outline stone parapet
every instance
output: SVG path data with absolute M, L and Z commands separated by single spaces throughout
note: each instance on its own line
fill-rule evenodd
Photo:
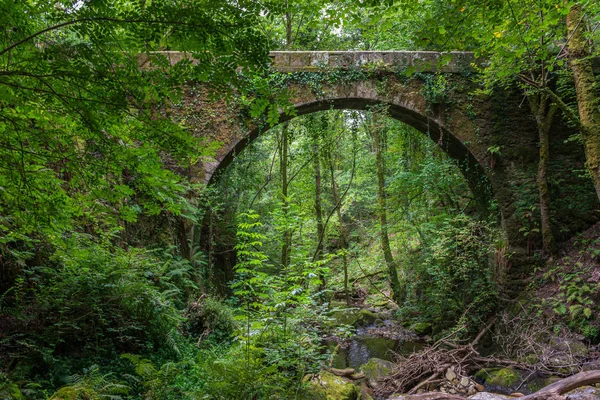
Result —
M 268 53 L 277 71 L 284 72 L 315 71 L 322 69 L 373 67 L 401 69 L 411 67 L 420 72 L 436 72 L 455 73 L 474 68 L 472 65 L 476 60 L 472 52 L 456 52 L 444 53 L 428 51 L 276 51 Z
M 268 54 L 272 64 L 279 72 L 305 72 L 329 69 L 375 68 L 400 70 L 413 67 L 415 72 L 430 72 L 457 73 L 469 70 L 475 70 L 474 65 L 483 65 L 485 60 L 475 58 L 472 52 L 449 52 L 445 53 L 430 51 L 273 51 Z M 151 55 L 155 54 L 165 56 L 172 65 L 184 60 L 192 59 L 194 63 L 199 61 L 193 59 L 192 53 L 176 51 L 161 51 L 148 54 L 144 53 L 138 55 L 138 66 L 143 69 L 151 67 Z M 600 58 L 594 58 L 592 61 L 595 72 L 600 72 Z

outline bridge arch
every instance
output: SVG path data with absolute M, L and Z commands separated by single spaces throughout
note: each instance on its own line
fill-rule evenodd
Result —
M 281 113 L 278 121 L 278 125 L 286 122 L 298 116 L 335 109 L 340 110 L 354 110 L 367 111 L 375 106 L 384 106 L 389 117 L 404 123 L 418 130 L 427 136 L 440 147 L 443 152 L 456 162 L 467 182 L 475 198 L 479 212 L 483 215 L 487 215 L 490 202 L 493 198 L 493 192 L 492 187 L 484 168 L 468 148 L 450 131 L 435 118 L 421 113 L 411 108 L 406 104 L 400 104 L 384 99 L 367 96 L 361 97 L 342 97 L 322 99 L 315 99 L 293 105 L 296 112 L 293 116 Z M 205 180 L 210 184 L 216 181 L 222 172 L 248 145 L 262 134 L 273 128 L 254 125 L 243 136 L 229 144 L 226 151 L 221 151 L 206 170 Z
M 272 70 L 274 74 L 289 74 L 283 81 L 298 115 L 333 109 L 365 110 L 376 104 L 386 105 L 391 117 L 407 124 L 426 134 L 458 163 L 481 209 L 492 199 L 496 200 L 508 246 L 517 254 L 531 255 L 532 239 L 523 235 L 523 230 L 537 223 L 534 217 L 524 217 L 524 210 L 531 210 L 539 199 L 536 182 L 538 154 L 538 137 L 535 123 L 528 108 L 522 106 L 522 92 L 498 88 L 490 95 L 481 93 L 471 65 L 477 62 L 471 53 L 342 51 L 306 52 L 271 52 Z M 181 105 L 167 111 L 208 144 L 215 143 L 220 147 L 212 155 L 203 157 L 181 173 L 194 182 L 212 182 L 245 146 L 271 127 L 262 128 L 248 116 L 242 107 L 211 96 L 203 85 L 192 77 Z M 551 129 L 552 147 L 560 152 L 551 172 L 560 184 L 552 188 L 553 216 L 562 227 L 559 233 L 564 240 L 574 232 L 584 229 L 599 218 L 597 197 L 591 185 L 576 173 L 583 168 L 584 157 L 581 146 L 573 142 L 565 146 L 565 140 L 573 133 L 571 129 L 558 121 Z M 447 83 L 443 101 L 434 102 L 427 92 L 432 77 Z M 176 52 L 162 52 L 172 64 L 191 58 L 191 54 Z M 565 210 L 561 203 L 562 199 L 577 198 L 578 208 Z M 151 57 L 142 54 L 138 60 L 141 68 L 151 68 Z M 307 74 L 314 74 L 320 86 L 317 91 L 306 80 Z M 281 114 L 280 124 L 293 117 Z

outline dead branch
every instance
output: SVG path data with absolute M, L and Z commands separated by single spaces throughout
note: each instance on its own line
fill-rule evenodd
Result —
M 327 368 L 326 370 L 331 373 L 337 376 L 344 377 L 348 377 L 352 375 L 356 374 L 356 370 L 352 368 L 341 369 L 333 368 Z
M 600 383 L 600 370 L 582 372 L 551 384 L 534 393 L 520 398 L 523 400 L 565 400 L 564 394 L 583 386 L 588 386 L 593 384 Z M 460 396 L 438 392 L 428 392 L 428 393 L 404 395 L 393 399 L 412 400 L 454 400 L 465 399 Z
M 432 345 L 419 352 L 413 353 L 407 358 L 401 358 L 396 371 L 390 376 L 383 379 L 381 384 L 375 390 L 377 395 L 384 396 L 394 393 L 406 393 L 411 394 L 423 387 L 434 382 L 452 367 L 452 372 L 458 376 L 467 376 L 470 371 L 476 368 L 472 361 L 476 359 L 482 359 L 475 347 L 494 322 L 492 319 L 479 333 L 471 343 L 461 345 L 451 340 L 451 334 L 439 340 Z
M 551 384 L 540 390 L 532 394 L 522 397 L 522 400 L 537 400 L 564 399 L 564 394 L 580 387 L 600 383 L 600 370 L 594 370 L 592 371 L 584 371 Z
M 359 380 L 364 378 L 365 376 L 363 372 L 357 373 L 355 369 L 351 368 L 342 369 L 330 368 L 326 368 L 327 371 L 337 376 L 347 378 L 353 380 Z

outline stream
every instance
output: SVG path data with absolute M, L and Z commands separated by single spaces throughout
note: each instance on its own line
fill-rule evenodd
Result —
M 339 342 L 334 340 L 328 341 L 328 345 L 334 347 L 340 344 L 340 348 L 333 360 L 332 367 L 341 369 L 348 368 L 358 369 L 362 365 L 366 364 L 371 358 L 376 358 L 388 361 L 394 361 L 395 354 L 404 355 L 408 355 L 425 347 L 426 341 L 415 337 L 411 335 L 397 335 L 393 338 L 387 337 L 379 332 L 380 327 L 374 325 L 357 329 L 357 333 L 348 339 Z M 394 328 L 392 321 L 385 321 L 385 326 L 389 328 Z

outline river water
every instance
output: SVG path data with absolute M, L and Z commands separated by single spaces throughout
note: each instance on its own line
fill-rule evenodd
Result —
M 346 368 L 357 368 L 366 363 L 372 358 L 377 358 L 389 361 L 394 361 L 395 354 L 402 355 L 408 355 L 425 347 L 425 341 L 412 338 L 405 338 L 393 339 L 384 337 L 371 333 L 369 327 L 358 330 L 356 335 L 340 343 L 340 348 L 333 361 L 332 367 L 341 369 Z M 337 346 L 338 342 L 329 342 L 329 346 Z

